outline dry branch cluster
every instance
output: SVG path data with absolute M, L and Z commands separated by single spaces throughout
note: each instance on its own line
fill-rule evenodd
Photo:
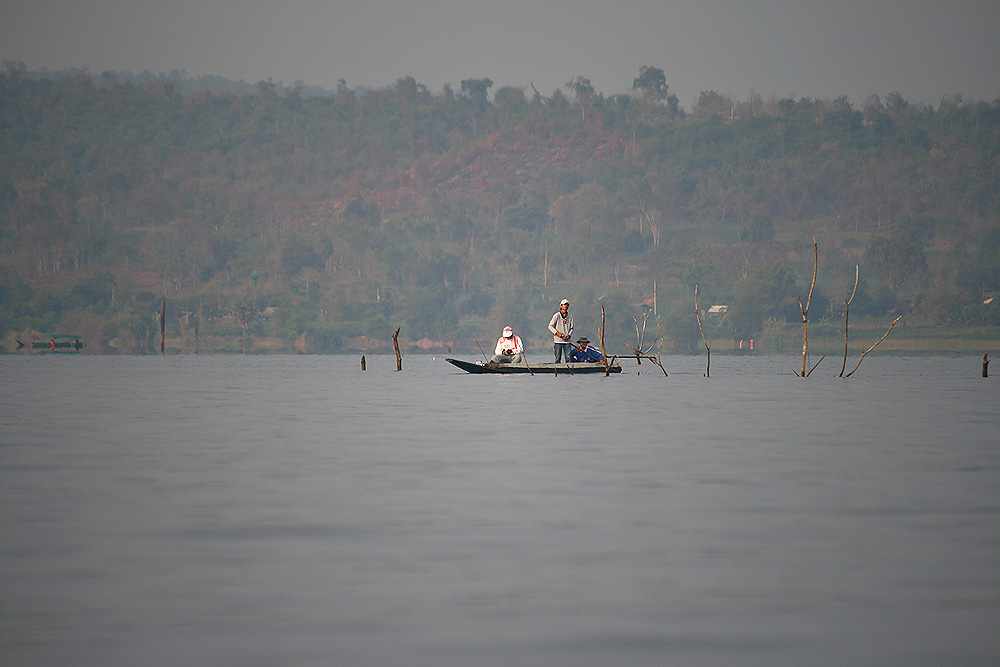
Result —
M 801 298 L 798 299 L 803 321 L 803 344 L 801 377 L 808 377 L 825 358 L 825 354 L 807 373 L 806 365 L 808 346 L 808 312 L 815 286 L 818 272 L 818 244 L 814 236 L 814 268 L 812 280 L 806 303 L 803 307 Z M 848 327 L 850 306 L 856 294 L 859 277 L 859 270 L 856 264 L 856 274 L 854 287 L 851 296 L 845 300 L 845 324 L 843 332 L 844 342 L 844 357 L 840 377 L 848 378 L 856 372 L 865 356 L 881 343 L 903 316 L 898 316 L 891 324 L 888 329 L 882 337 L 862 353 L 854 369 L 845 375 L 848 351 Z

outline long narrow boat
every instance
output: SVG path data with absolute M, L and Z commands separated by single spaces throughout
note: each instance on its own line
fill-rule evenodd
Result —
M 541 363 L 528 365 L 520 364 L 503 364 L 479 362 L 472 362 L 449 358 L 445 360 L 460 369 L 472 374 L 564 374 L 569 375 L 582 374 L 607 373 L 603 363 Z M 609 369 L 610 373 L 619 373 L 623 370 L 620 365 L 614 364 Z
M 82 339 L 78 334 L 56 334 L 49 337 L 49 341 L 40 341 L 34 340 L 27 342 L 16 339 L 16 349 L 31 352 L 48 352 L 60 354 L 79 354 L 84 345 Z

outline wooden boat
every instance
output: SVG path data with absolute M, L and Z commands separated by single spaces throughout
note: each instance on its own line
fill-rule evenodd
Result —
M 31 352 L 46 352 L 66 354 L 79 354 L 83 346 L 82 338 L 76 334 L 57 334 L 51 336 L 49 341 L 40 341 L 34 340 L 27 342 L 15 339 L 17 345 L 16 349 Z
M 466 372 L 476 374 L 546 374 L 565 375 L 607 373 L 603 363 L 545 363 L 531 364 L 530 367 L 523 364 L 499 364 L 491 362 L 472 362 L 450 358 L 446 358 L 447 362 Z M 619 373 L 623 370 L 620 365 L 614 364 L 610 368 L 610 373 Z

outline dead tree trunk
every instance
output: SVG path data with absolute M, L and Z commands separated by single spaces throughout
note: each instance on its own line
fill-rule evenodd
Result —
M 165 354 L 165 299 L 161 299 L 160 326 L 160 349 L 161 355 Z
M 844 352 L 842 368 L 839 376 L 843 378 L 846 367 L 848 351 L 848 333 L 849 309 L 854 297 L 855 297 L 859 278 L 858 265 L 856 265 L 856 277 L 853 291 L 851 296 L 845 302 L 845 324 L 843 332 L 844 342 Z
M 607 378 L 610 374 L 610 370 L 617 358 L 617 355 L 613 357 L 609 362 L 605 349 L 605 332 L 606 314 L 604 306 L 602 304 L 602 316 L 601 323 L 598 330 L 601 347 L 601 351 L 605 368 L 605 375 Z
M 801 377 L 807 377 L 806 366 L 808 343 L 807 345 L 808 327 L 808 313 L 816 281 L 818 269 L 818 245 L 814 236 L 813 238 L 814 244 L 814 270 L 810 288 L 805 306 L 803 306 L 800 296 L 798 299 L 803 321 L 803 345 L 802 356 Z
M 394 346 L 397 363 L 397 371 L 401 371 L 402 369 L 401 357 L 398 344 L 398 335 L 400 331 L 400 328 L 397 328 L 392 337 L 393 342 Z
M 606 377 L 610 375 L 610 366 L 608 362 L 605 347 L 605 332 L 606 314 L 604 306 L 602 304 L 602 317 L 600 326 L 598 331 L 599 335 L 599 341 L 601 346 L 601 350 L 604 366 L 605 364 Z
M 710 377 L 710 358 L 711 350 L 703 330 L 698 301 L 698 296 L 699 286 L 696 284 L 694 291 L 694 305 L 696 318 L 703 341 L 705 347 L 707 352 L 707 364 L 705 377 Z

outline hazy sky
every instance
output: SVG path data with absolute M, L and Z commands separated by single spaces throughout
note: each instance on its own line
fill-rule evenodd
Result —
M 211 74 L 252 83 L 269 78 L 289 84 L 299 80 L 333 90 L 340 78 L 350 86 L 383 87 L 408 74 L 435 93 L 447 82 L 458 91 L 462 79 L 490 77 L 495 92 L 500 86 L 535 87 L 545 96 L 577 75 L 588 77 L 596 90 L 607 95 L 629 91 L 643 64 L 663 69 L 670 89 L 689 110 L 701 91 L 714 90 L 741 99 L 752 92 L 767 97 L 834 97 L 845 94 L 858 106 L 869 94 L 899 91 L 907 101 L 938 104 L 944 94 L 961 93 L 967 99 L 992 101 L 1000 97 L 1000 0 L 530 0 L 0 0 L 0 59 L 25 62 L 30 70 L 88 67 L 93 74 L 113 69 L 162 73 L 181 69 L 193 76 Z

